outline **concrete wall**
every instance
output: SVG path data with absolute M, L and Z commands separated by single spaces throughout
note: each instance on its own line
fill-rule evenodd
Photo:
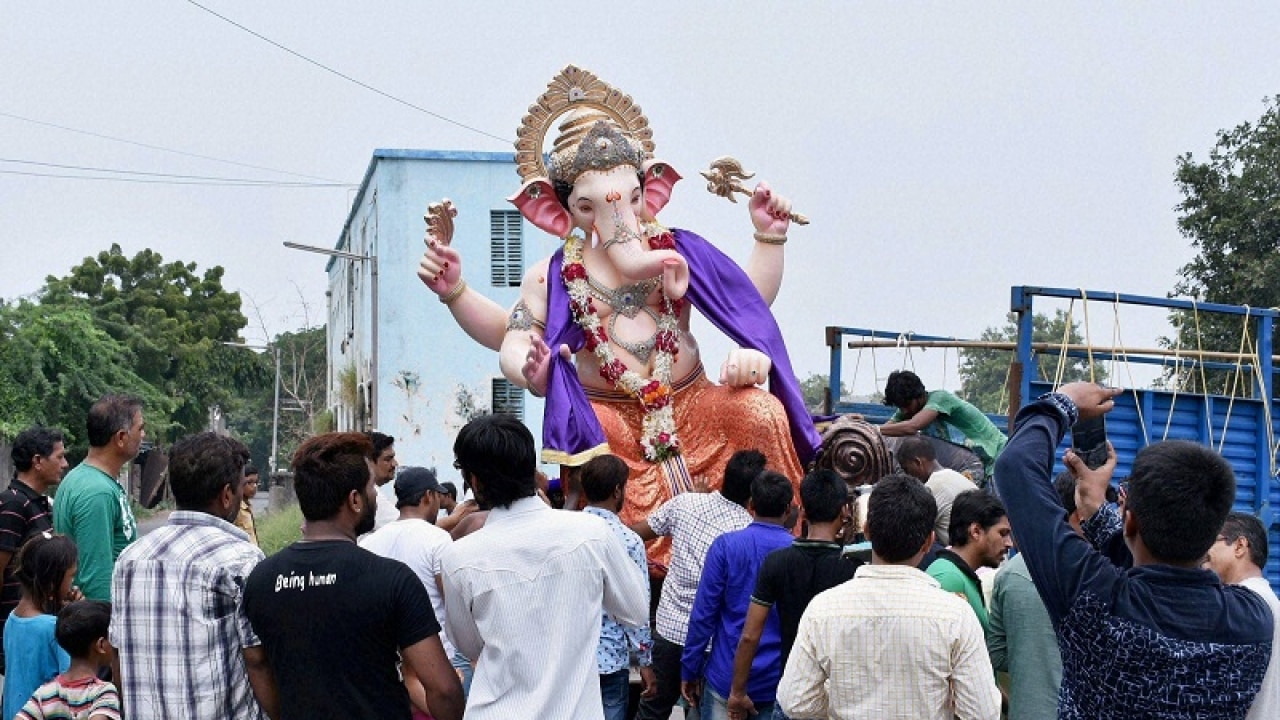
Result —
M 435 466 L 444 479 L 457 479 L 451 467 L 453 438 L 466 419 L 460 414 L 460 396 L 471 395 L 481 407 L 491 407 L 491 380 L 501 377 L 496 353 L 478 345 L 458 327 L 445 306 L 415 276 L 426 230 L 423 216 L 429 203 L 449 198 L 458 210 L 454 243 L 463 257 L 463 275 L 471 286 L 507 308 L 518 299 L 517 287 L 494 287 L 490 281 L 490 210 L 514 210 L 504 199 L 520 186 L 511 154 L 377 150 L 338 247 L 353 253 L 376 256 L 379 270 L 379 347 L 377 373 L 377 416 L 361 426 L 359 409 L 343 404 L 338 379 L 344 367 L 355 367 L 362 388 L 371 388 L 370 276 L 366 263 L 337 259 L 330 263 L 330 405 L 341 429 L 375 428 L 394 436 L 400 464 Z M 525 268 L 555 250 L 559 243 L 521 219 Z M 542 401 L 524 392 L 524 421 L 540 444 Z

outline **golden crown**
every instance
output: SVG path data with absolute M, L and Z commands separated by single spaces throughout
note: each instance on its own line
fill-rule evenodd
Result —
M 639 106 L 627 95 L 597 78 L 594 74 L 570 65 L 553 78 L 546 91 L 529 109 L 517 131 L 516 152 L 517 170 L 523 182 L 539 177 L 570 182 L 587 170 L 608 169 L 623 164 L 639 165 L 652 156 L 654 146 L 651 129 Z M 544 162 L 543 149 L 548 131 L 556 120 L 567 113 L 571 114 L 559 127 L 560 134 L 551 153 L 550 172 Z

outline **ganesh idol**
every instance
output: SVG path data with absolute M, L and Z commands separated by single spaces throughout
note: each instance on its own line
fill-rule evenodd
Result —
M 642 520 L 675 494 L 691 490 L 698 479 L 718 489 L 727 461 L 739 449 L 760 449 L 771 467 L 798 483 L 821 442 L 807 411 L 777 324 L 768 308 L 780 289 L 791 203 L 762 182 L 754 188 L 748 207 L 756 233 L 745 270 L 705 239 L 689 231 L 664 227 L 658 218 L 681 175 L 655 157 L 648 121 L 631 99 L 587 72 L 570 66 L 560 73 L 532 107 L 518 132 L 516 159 L 523 186 L 509 199 L 530 223 L 562 240 L 561 249 L 527 269 L 518 300 L 508 312 L 464 283 L 459 252 L 449 245 L 449 211 L 433 205 L 427 247 L 418 274 L 473 339 L 499 352 L 500 368 L 508 380 L 545 399 L 542 461 L 573 467 L 607 452 L 623 459 L 631 470 L 621 516 L 628 524 Z M 709 379 L 689 320 L 696 310 L 738 345 L 719 365 L 719 384 Z M 650 547 L 650 559 L 665 564 L 670 549 L 665 538 Z M 553 147 L 544 155 L 545 138 L 557 122 Z

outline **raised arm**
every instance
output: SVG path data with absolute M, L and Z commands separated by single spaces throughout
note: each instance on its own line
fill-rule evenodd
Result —
M 1030 574 L 1051 618 L 1057 624 L 1081 592 L 1089 588 L 1105 597 L 1120 572 L 1067 524 L 1064 511 L 1052 487 L 1052 467 L 1056 446 L 1075 417 L 1078 408 L 1089 416 L 1098 416 L 1113 406 L 1114 392 L 1089 383 L 1071 383 L 1056 393 L 1024 407 L 1018 414 L 1013 435 L 996 464 L 995 482 L 998 493 L 1005 503 L 1018 546 L 1024 554 Z
M 783 245 L 786 241 L 790 222 L 789 216 L 791 204 L 789 200 L 773 193 L 767 183 L 762 182 L 757 185 L 749 205 L 753 224 L 755 228 L 754 243 L 745 270 L 754 285 L 767 304 L 771 305 L 779 292 L 783 274 L 785 254 Z
M 427 239 L 427 248 L 420 261 L 417 273 L 420 279 L 448 308 L 455 320 L 470 337 L 485 347 L 495 351 L 499 350 L 505 333 L 507 314 L 497 303 L 469 286 L 462 277 L 462 260 L 459 252 L 449 244 L 452 232 L 450 227 L 448 237 L 441 236 L 440 231 L 430 230 Z

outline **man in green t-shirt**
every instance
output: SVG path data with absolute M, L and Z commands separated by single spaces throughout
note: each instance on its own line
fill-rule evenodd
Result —
M 998 568 L 1012 546 L 1011 530 L 1004 505 L 993 494 L 975 489 L 958 494 L 953 501 L 949 526 L 951 546 L 938 552 L 937 558 L 927 568 L 927 573 L 938 581 L 944 590 L 960 595 L 969 602 L 985 632 L 989 631 L 989 619 L 981 584 L 977 571 L 981 567 Z
M 906 436 L 922 433 L 955 442 L 950 430 L 955 430 L 979 456 L 984 464 L 987 481 L 991 479 L 995 460 L 1008 441 L 1006 436 L 976 407 L 946 390 L 927 391 L 919 377 L 913 371 L 892 371 L 886 383 L 883 404 L 897 408 L 897 412 L 880 429 L 882 434 L 889 437 Z
M 142 401 L 130 396 L 108 395 L 96 402 L 89 410 L 86 426 L 90 448 L 86 459 L 70 472 L 62 482 L 54 502 L 54 530 L 72 538 L 79 550 L 79 565 L 75 581 L 87 599 L 111 601 L 111 579 L 116 559 L 126 546 L 137 537 L 136 524 L 127 494 L 116 479 L 123 467 L 137 455 L 145 435 Z

